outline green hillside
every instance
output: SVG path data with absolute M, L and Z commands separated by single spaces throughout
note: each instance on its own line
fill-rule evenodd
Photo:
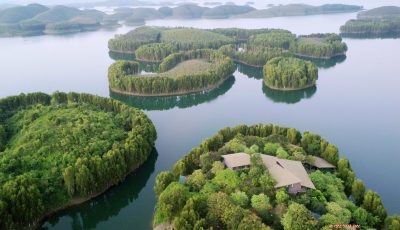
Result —
M 39 4 L 30 4 L 26 6 L 18 6 L 10 8 L 0 11 L 0 23 L 9 24 L 13 23 L 17 23 L 23 20 L 29 19 L 35 17 L 35 16 L 48 10 L 49 8 Z
M 151 8 L 136 8 L 133 12 L 132 16 L 133 18 L 137 18 L 152 19 L 160 19 L 165 18 L 165 15 L 155 9 Z
M 206 7 L 201 7 L 194 4 L 186 4 L 173 8 L 173 13 L 172 18 L 201 18 L 204 12 L 210 8 Z
M 396 16 L 400 16 L 400 7 L 394 6 L 383 6 L 381 7 L 375 8 L 370 10 L 364 11 L 357 14 L 357 18 L 378 18 Z
M 350 5 L 336 4 L 328 4 L 320 6 L 313 6 L 305 4 L 289 4 L 287 5 L 277 6 L 262 10 L 253 11 L 245 14 L 233 16 L 231 17 L 240 18 L 265 18 L 270 17 L 293 16 L 310 15 L 317 14 L 343 13 L 346 12 L 353 12 L 362 10 L 364 8 L 361 6 Z
M 227 18 L 233 15 L 244 14 L 256 10 L 255 8 L 245 5 L 246 6 L 226 5 L 220 5 L 222 6 L 218 6 L 205 11 L 202 16 L 204 18 Z
M 47 22 L 52 22 L 67 21 L 75 17 L 79 16 L 83 17 L 92 18 L 99 20 L 103 19 L 106 14 L 102 12 L 95 10 L 82 11 L 78 9 L 64 6 L 56 6 L 46 11 L 46 12 L 36 15 L 33 19 L 35 20 Z

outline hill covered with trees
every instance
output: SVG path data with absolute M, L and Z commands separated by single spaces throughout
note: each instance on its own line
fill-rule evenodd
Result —
M 256 10 L 255 8 L 245 5 L 246 6 L 228 5 L 222 5 L 210 9 L 205 11 L 202 16 L 204 18 L 212 19 L 223 18 L 228 18 L 233 15 L 235 15 L 247 13 Z
M 40 93 L 22 94 L 0 99 L 0 229 L 21 229 L 25 227 L 33 227 L 45 216 L 61 208 L 80 203 L 103 192 L 108 188 L 123 181 L 126 175 L 130 173 L 146 161 L 157 137 L 156 131 L 150 119 L 140 110 L 130 107 L 118 101 L 88 94 L 68 93 L 62 93 L 57 91 L 50 95 Z
M 294 90 L 306 88 L 315 85 L 318 78 L 318 69 L 313 63 L 309 61 L 305 61 L 301 59 L 288 57 L 289 58 L 277 57 L 267 62 L 263 68 L 264 80 L 265 85 L 273 89 L 286 90 Z
M 337 13 L 356 12 L 361 10 L 364 8 L 361 6 L 352 5 L 336 4 L 327 4 L 320 6 L 313 6 L 305 4 L 290 4 L 286 5 L 282 5 L 276 6 L 266 9 L 258 10 L 243 14 L 234 16 L 231 17 L 236 18 L 266 18 L 271 17 L 294 16 L 311 15 L 318 14 L 328 14 Z
M 26 6 L 19 6 L 10 8 L 0 11 L 0 36 L 8 36 L 36 34 L 51 33 L 60 33 L 77 32 L 96 29 L 100 28 L 106 14 L 100 11 L 94 10 L 84 10 L 84 11 L 74 8 L 63 6 L 55 6 L 50 8 L 37 4 L 30 4 Z
M 176 162 L 171 171 L 164 171 L 157 175 L 154 189 L 158 202 L 154 218 L 153 227 L 168 222 L 175 229 L 249 229 L 253 230 L 282 229 L 286 230 L 299 229 L 332 229 L 333 223 L 343 226 L 381 229 L 386 223 L 387 229 L 398 226 L 399 216 L 388 217 L 385 209 L 378 194 L 368 189 L 361 180 L 357 180 L 354 172 L 349 161 L 344 158 L 339 158 L 339 150 L 333 145 L 319 135 L 306 132 L 302 135 L 297 129 L 269 124 L 265 125 L 260 124 L 251 126 L 241 125 L 232 128 L 226 127 L 210 138 L 205 139 L 198 147 L 194 148 L 186 155 Z M 317 156 L 322 158 L 336 166 L 336 173 L 307 170 L 308 176 L 316 188 L 295 195 L 289 194 L 286 188 L 275 189 L 276 181 L 268 169 L 267 171 L 260 154 L 268 155 L 280 159 L 298 161 L 307 165 L 313 162 Z M 250 155 L 250 167 L 236 170 L 227 169 L 220 159 L 225 155 L 239 152 Z M 185 180 L 180 182 L 180 176 L 186 176 Z M 320 216 L 317 220 L 310 212 Z M 349 199 L 350 194 L 354 199 Z
M 353 34 L 373 35 L 377 35 L 381 34 L 383 38 L 385 34 L 394 33 L 400 33 L 400 7 L 394 6 L 384 6 L 361 12 L 357 14 L 357 19 L 353 19 L 349 20 L 342 26 L 340 28 L 341 33 L 345 36 Z

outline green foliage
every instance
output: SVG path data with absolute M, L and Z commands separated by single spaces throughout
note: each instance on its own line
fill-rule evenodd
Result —
M 328 145 L 325 150 L 320 156 L 328 162 L 335 166 L 338 166 L 339 156 L 339 151 L 336 146 L 332 144 L 328 144 Z M 351 182 L 352 184 L 352 181 Z
M 248 45 L 257 46 L 266 46 L 274 48 L 274 47 L 279 48 L 285 49 L 289 49 L 290 43 L 295 41 L 296 37 L 296 35 L 289 32 L 283 31 L 276 31 L 278 32 L 274 32 L 263 34 L 253 35 L 249 37 L 248 41 Z
M 385 219 L 384 224 L 384 229 L 387 230 L 396 230 L 400 229 L 399 227 L 400 219 L 400 215 L 396 214 L 391 216 L 390 216 Z
M 216 173 L 225 169 L 225 165 L 221 162 L 219 161 L 217 161 L 212 164 L 211 173 L 215 175 L 218 174 Z
M 276 201 L 278 204 L 282 203 L 286 203 L 288 201 L 289 197 L 289 196 L 286 191 L 285 189 L 280 189 L 276 194 Z
M 5 112 L 0 114 L 0 121 L 5 124 L 5 129 L 9 137 L 7 144 L 8 148 L 0 155 L 0 198 L 3 210 L 7 213 L 12 213 L 12 217 L 5 215 L 6 221 L 1 220 L 1 229 L 19 229 L 23 226 L 36 223 L 45 215 L 60 207 L 68 205 L 71 198 L 84 198 L 98 194 L 107 188 L 122 181 L 127 174 L 131 172 L 146 160 L 156 138 L 156 132 L 153 125 L 146 115 L 138 110 L 127 106 L 117 101 L 88 94 L 68 93 L 61 93 L 57 91 L 52 96 L 41 93 L 37 93 L 8 97 L 0 100 L 0 110 Z M 17 196 L 22 200 L 15 200 L 15 194 L 21 194 Z
M 345 54 L 348 48 L 346 44 L 340 41 L 343 39 L 337 34 L 325 33 L 327 34 L 320 34 L 302 35 L 297 38 L 297 42 L 292 42 L 290 45 L 289 50 L 294 53 L 301 56 L 306 56 L 316 58 L 329 58 L 333 56 L 338 55 Z
M 273 156 L 276 156 L 276 153 L 279 148 L 281 148 L 280 144 L 278 143 L 266 143 L 264 147 L 264 150 L 265 154 Z
M 220 18 L 227 18 L 233 15 L 242 14 L 250 12 L 256 10 L 256 9 L 247 5 L 242 6 L 230 5 L 222 5 L 206 10 L 202 15 L 202 17 L 205 18 L 213 19 Z
M 293 204 L 290 204 L 287 211 L 283 216 L 281 220 L 281 222 L 285 230 L 312 230 L 316 229 L 317 223 L 317 222 L 305 206 L 295 203 L 291 203 Z
M 372 216 L 371 213 L 367 212 L 364 208 L 360 207 L 359 206 L 352 214 L 352 221 L 353 223 L 357 223 L 358 225 L 362 226 L 363 229 L 368 229 L 368 227 L 371 227 L 375 225 L 379 220 L 375 217 Z
M 352 193 L 351 193 L 355 201 L 355 203 L 358 207 L 359 206 L 363 203 L 364 196 L 366 191 L 366 187 L 362 180 L 356 180 L 353 182 L 352 189 Z
M 338 161 L 337 165 L 338 169 L 338 175 L 344 182 L 345 192 L 347 196 L 350 196 L 352 192 L 353 182 L 354 184 L 355 178 L 355 174 L 352 170 L 350 163 L 346 158 L 342 158 Z M 329 148 L 330 143 L 327 148 L 327 151 Z
M 383 205 L 380 196 L 375 192 L 370 191 L 372 190 L 368 190 L 364 197 L 362 208 L 369 212 L 374 216 L 378 216 L 379 220 L 374 226 L 375 227 L 382 227 L 387 216 L 387 212 Z
M 186 202 L 189 197 L 189 191 L 185 186 L 178 182 L 172 182 L 160 195 L 158 201 L 158 206 L 163 216 L 165 216 L 168 221 L 172 221 L 176 215 L 178 215 L 182 209 L 185 205 Z
M 235 190 L 239 186 L 241 181 L 236 172 L 232 170 L 228 169 L 224 169 L 226 170 L 221 170 L 216 172 L 216 176 L 213 178 L 212 182 L 222 187 L 228 193 L 230 193 Z
M 340 31 L 345 35 L 354 34 L 384 34 L 392 32 L 398 32 L 400 29 L 399 23 L 400 21 L 400 17 L 389 17 L 373 19 L 352 19 L 348 21 L 340 27 Z
M 169 55 L 178 51 L 176 47 L 170 44 L 158 43 L 152 43 L 154 44 L 143 45 L 138 48 L 135 52 L 137 60 L 141 60 L 155 62 L 161 61 Z
M 265 85 L 271 88 L 285 90 L 293 90 L 308 87 L 316 84 L 316 80 L 318 79 L 318 70 L 312 62 L 299 59 L 295 58 L 286 58 L 278 57 L 270 60 L 263 68 L 264 77 L 264 81 Z
M 156 180 L 156 185 L 154 186 L 154 190 L 156 194 L 157 199 L 158 198 L 160 194 L 164 191 L 167 186 L 174 181 L 174 177 L 172 173 L 164 171 L 157 175 Z
M 231 194 L 230 196 L 233 202 L 237 205 L 242 206 L 240 207 L 245 207 L 247 206 L 249 202 L 249 198 L 246 194 L 246 193 L 241 191 L 237 191 L 237 192 Z
M 276 152 L 276 156 L 281 159 L 286 159 L 290 156 L 289 155 L 281 146 L 280 148 L 278 148 Z
M 203 174 L 201 170 L 196 170 L 187 178 L 186 183 L 188 184 L 192 191 L 199 192 L 205 184 L 207 180 L 206 176 Z
M 400 14 L 400 7 L 396 6 L 382 6 L 380 7 L 379 7 L 364 11 L 357 14 L 357 17 L 360 18 L 374 18 L 391 16 L 395 16 L 399 14 Z
M 251 204 L 252 208 L 253 208 L 258 212 L 260 212 L 262 210 L 270 210 L 272 209 L 272 205 L 271 205 L 269 197 L 263 194 L 258 194 L 260 195 L 253 195 L 251 198 Z
M 4 151 L 7 141 L 7 134 L 3 126 L 0 123 L 0 152 Z
M 160 42 L 161 33 L 161 29 L 157 28 L 149 27 L 140 27 L 123 35 L 115 35 L 114 39 L 110 39 L 108 42 L 108 48 L 113 51 L 120 52 L 135 52 L 136 49 L 143 45 L 148 44 Z

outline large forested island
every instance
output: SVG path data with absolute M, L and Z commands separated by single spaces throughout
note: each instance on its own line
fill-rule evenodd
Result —
M 34 227 L 46 216 L 58 210 L 68 206 L 80 203 L 103 192 L 110 187 L 123 181 L 126 175 L 130 173 L 144 163 L 149 155 L 157 136 L 155 128 L 149 118 L 139 110 L 128 106 L 118 101 L 88 94 L 68 93 L 55 92 L 51 95 L 40 93 L 21 94 L 17 96 L 11 96 L 0 100 L 0 229 L 22 229 L 26 227 Z
M 156 184 L 154 188 L 158 202 L 153 225 L 166 227 L 170 225 L 175 229 L 183 230 L 202 229 L 229 229 L 252 230 L 282 229 L 287 230 L 320 229 L 327 230 L 335 228 L 342 229 L 398 229 L 400 217 L 396 215 L 389 218 L 378 194 L 370 190 L 366 191 L 366 187 L 361 180 L 357 179 L 348 159 L 339 158 L 339 150 L 333 145 L 319 135 L 306 132 L 302 135 L 297 129 L 281 126 L 260 124 L 251 126 L 241 125 L 232 128 L 226 127 L 211 138 L 204 140 L 198 147 L 193 149 L 173 166 L 172 172 L 161 172 L 156 178 Z
M 357 14 L 357 19 L 353 19 L 348 21 L 342 26 L 340 28 L 341 33 L 345 36 L 348 36 L 354 34 L 362 34 L 366 35 L 377 34 L 400 33 L 400 7 L 394 6 L 384 6 L 361 12 Z
M 267 62 L 263 68 L 264 80 L 264 84 L 270 88 L 274 89 L 283 90 L 295 90 L 307 88 L 315 85 L 318 78 L 318 70 L 316 66 L 311 62 L 296 58 L 290 58 L 277 57 Z

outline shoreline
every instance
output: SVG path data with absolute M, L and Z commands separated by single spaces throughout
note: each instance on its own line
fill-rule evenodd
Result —
M 338 53 L 328 57 L 327 56 L 321 57 L 317 57 L 305 55 L 294 53 L 293 53 L 295 56 L 308 58 L 315 59 L 323 59 L 328 60 L 334 57 L 339 56 L 346 56 L 346 54 L 344 53 Z
M 306 89 L 311 87 L 316 86 L 316 84 L 310 85 L 305 86 L 300 88 L 278 88 L 269 86 L 266 84 L 265 83 L 263 79 L 263 84 L 267 87 L 273 90 L 282 91 L 293 91 Z
M 175 96 L 188 94 L 198 92 L 209 90 L 217 87 L 221 85 L 222 84 L 233 75 L 230 75 L 225 78 L 221 80 L 216 84 L 206 87 L 198 89 L 187 91 L 178 91 L 170 93 L 156 94 L 145 94 L 132 92 L 128 92 L 115 89 L 111 87 L 109 87 L 110 90 L 116 93 L 133 96 L 149 97 L 168 96 Z

